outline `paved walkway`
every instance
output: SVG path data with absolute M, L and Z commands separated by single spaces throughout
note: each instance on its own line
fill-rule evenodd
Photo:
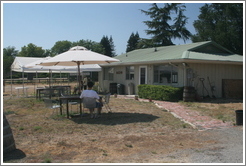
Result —
M 172 102 L 164 101 L 153 100 L 153 101 L 156 105 L 157 106 L 166 110 L 178 118 L 186 123 L 190 124 L 192 127 L 200 130 L 217 129 L 224 128 L 233 127 L 233 125 L 232 123 L 224 122 L 221 120 L 215 119 L 209 116 L 200 115 L 198 111 L 188 109 L 188 108 L 176 102 Z M 146 102 L 148 102 L 148 100 L 144 99 L 139 99 L 139 101 Z M 125 95 L 124 98 L 133 98 L 135 97 Z

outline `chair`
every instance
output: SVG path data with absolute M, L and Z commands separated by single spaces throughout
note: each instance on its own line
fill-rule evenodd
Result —
M 44 99 L 45 107 L 51 109 L 55 109 L 53 110 L 60 108 L 61 107 L 56 100 L 48 99 Z
M 107 111 L 110 112 L 111 112 L 111 109 L 109 105 L 110 97 L 111 93 L 109 93 L 105 95 L 104 98 L 103 104 L 104 104 Z
M 92 111 L 91 110 L 95 108 L 96 108 L 96 99 L 94 98 L 88 97 L 84 97 L 83 99 L 82 97 L 83 108 L 84 108 L 88 108 L 90 111 L 92 117 Z M 84 109 L 83 110 L 84 113 Z
M 83 107 L 86 108 L 96 108 L 96 99 L 94 98 L 89 97 L 86 97 L 82 98 Z

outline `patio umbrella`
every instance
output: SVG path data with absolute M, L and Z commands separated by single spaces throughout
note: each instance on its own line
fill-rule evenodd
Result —
M 78 70 L 79 77 L 78 82 L 79 80 L 79 87 L 81 87 L 81 82 L 80 65 L 93 64 L 105 64 L 113 62 L 118 62 L 119 60 L 109 57 L 105 55 L 94 52 L 89 50 L 84 47 L 80 46 L 76 46 L 63 53 L 57 55 L 51 58 L 40 63 L 39 65 L 46 66 L 77 66 Z

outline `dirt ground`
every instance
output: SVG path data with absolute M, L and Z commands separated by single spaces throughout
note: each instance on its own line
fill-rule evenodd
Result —
M 89 115 L 83 117 L 71 118 L 67 119 L 66 117 L 57 115 L 57 111 L 49 110 L 46 109 L 43 102 L 31 97 L 27 98 L 21 98 L 14 97 L 10 98 L 6 95 L 3 102 L 3 109 L 12 129 L 17 149 L 17 150 L 9 154 L 4 155 L 4 162 L 7 163 L 104 163 L 189 163 L 193 162 L 189 153 L 181 153 L 190 150 L 194 152 L 202 151 L 204 148 L 213 147 L 219 142 L 214 136 L 214 132 L 204 131 L 200 131 L 174 117 L 172 114 L 164 109 L 158 108 L 155 104 L 148 102 L 143 102 L 121 98 L 115 98 L 111 95 L 110 104 L 112 111 L 110 114 L 104 107 L 102 116 L 97 119 L 90 119 Z M 242 103 L 239 103 L 238 107 L 242 108 Z M 29 87 L 29 94 L 33 93 Z M 72 108 L 76 112 L 76 105 Z M 6 94 L 10 92 L 5 91 Z

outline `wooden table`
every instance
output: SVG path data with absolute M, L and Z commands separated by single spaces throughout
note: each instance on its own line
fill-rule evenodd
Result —
M 69 118 L 69 100 L 78 100 L 80 104 L 80 115 L 82 115 L 82 98 L 81 100 L 80 96 L 63 96 L 59 98 L 60 104 L 61 105 L 60 109 L 60 113 L 62 116 L 62 106 L 63 102 L 61 101 L 65 100 L 66 102 L 66 106 L 67 118 Z
M 36 99 L 41 99 L 42 98 L 41 94 L 43 93 L 41 92 L 45 92 L 42 94 L 47 95 L 42 97 L 48 97 L 50 100 L 52 96 L 54 91 L 58 91 L 59 95 L 56 97 L 59 97 L 61 92 L 62 92 L 62 89 L 54 88 L 36 88 Z
M 56 86 L 58 87 L 42 88 L 36 88 L 36 99 L 40 99 L 42 98 L 41 93 L 41 92 L 45 92 L 46 91 L 45 95 L 48 95 L 45 97 L 49 96 L 47 97 L 51 99 L 52 96 L 58 97 L 62 96 L 60 95 L 65 92 L 65 94 L 69 95 L 70 93 L 70 86 Z

